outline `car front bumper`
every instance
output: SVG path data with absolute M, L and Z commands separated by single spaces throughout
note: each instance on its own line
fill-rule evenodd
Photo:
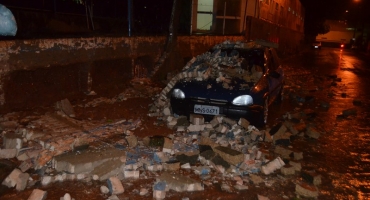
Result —
M 239 120 L 240 118 L 244 118 L 251 122 L 252 124 L 256 124 L 260 123 L 261 118 L 263 115 L 263 107 L 258 105 L 244 106 L 235 106 L 230 103 L 226 102 L 221 103 L 219 102 L 200 102 L 194 99 L 181 99 L 171 98 L 171 107 L 174 114 L 186 116 L 189 118 L 190 114 L 199 114 L 203 115 L 206 121 L 210 121 L 214 116 L 214 114 L 209 114 L 195 113 L 194 110 L 195 105 L 209 106 L 213 106 L 218 108 L 219 114 L 235 120 Z

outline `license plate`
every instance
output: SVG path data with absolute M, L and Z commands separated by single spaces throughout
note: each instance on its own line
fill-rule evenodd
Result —
M 219 114 L 219 107 L 214 106 L 198 105 L 194 105 L 194 113 L 200 114 L 217 115 Z

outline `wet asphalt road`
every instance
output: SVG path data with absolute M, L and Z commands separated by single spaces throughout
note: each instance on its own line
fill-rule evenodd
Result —
M 294 146 L 298 146 L 304 153 L 305 160 L 302 166 L 314 169 L 322 175 L 322 180 L 323 184 L 319 187 L 320 193 L 319 199 L 370 199 L 370 77 L 370 55 L 349 50 L 342 50 L 335 48 L 323 48 L 320 50 L 306 50 L 299 55 L 289 59 L 285 60 L 284 64 L 288 67 L 286 71 L 289 79 L 287 85 L 294 83 L 300 87 L 307 88 L 300 92 L 302 97 L 314 97 L 313 101 L 301 103 L 301 105 L 293 104 L 293 99 L 288 97 L 281 106 L 271 106 L 270 111 L 275 112 L 270 118 L 275 117 L 277 113 L 282 114 L 290 109 L 300 109 L 309 108 L 315 110 L 316 115 L 314 120 L 308 122 L 322 132 L 319 140 L 298 141 L 294 142 Z M 357 114 L 346 117 L 341 116 L 343 110 L 353 108 L 357 111 Z M 323 109 L 324 102 L 330 104 L 329 108 Z M 356 100 L 355 105 L 352 100 Z

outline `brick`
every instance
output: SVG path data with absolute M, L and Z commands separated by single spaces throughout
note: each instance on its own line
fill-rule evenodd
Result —
M 240 118 L 238 122 L 238 125 L 242 126 L 244 129 L 248 130 L 249 124 L 250 126 L 250 122 L 244 118 Z
M 255 185 L 259 185 L 259 184 L 264 182 L 264 180 L 259 176 L 254 174 L 250 174 L 249 177 L 251 182 Z
M 305 182 L 298 182 L 300 183 L 296 183 L 295 190 L 298 195 L 308 198 L 317 198 L 319 194 L 318 188 L 316 186 L 304 183 Z
M 3 137 L 3 145 L 5 149 L 18 149 L 18 150 L 22 148 L 23 142 L 22 136 L 18 134 L 16 134 L 12 132 L 7 132 Z
M 45 200 L 47 196 L 47 192 L 39 189 L 34 189 L 31 194 L 28 198 L 28 200 Z
M 124 178 L 129 179 L 129 178 L 138 179 L 140 174 L 140 171 L 136 170 L 132 170 L 130 171 L 124 171 Z
M 190 123 L 192 123 L 194 125 L 203 125 L 204 123 L 204 117 L 202 115 L 194 114 L 190 114 Z
M 16 186 L 16 190 L 19 191 L 23 191 L 26 187 L 28 183 L 28 180 L 30 176 L 28 173 L 21 173 L 18 177 L 17 183 Z
M 165 162 L 167 163 L 163 163 L 163 166 L 164 170 L 169 171 L 178 171 L 180 168 L 180 162 Z
M 299 162 L 289 161 L 289 164 L 293 166 L 295 170 L 296 171 L 300 172 L 302 168 L 301 163 Z
M 307 170 L 301 172 L 301 174 L 302 178 L 306 181 L 316 186 L 320 185 L 321 183 L 321 175 L 315 172 L 311 171 L 305 171 Z
M 282 123 L 281 122 L 273 126 L 269 132 L 270 134 L 271 135 L 275 137 L 275 135 L 282 135 L 287 131 L 287 127 Z
M 266 175 L 267 175 L 273 172 L 278 169 L 279 169 L 285 165 L 284 161 L 282 161 L 280 157 L 277 157 L 277 158 L 271 161 L 265 165 L 261 167 L 261 171 Z
M 120 194 L 124 193 L 124 188 L 120 180 L 116 177 L 110 177 L 107 181 L 108 186 L 110 193 L 110 194 L 117 195 L 115 194 Z
M 288 164 L 284 166 L 279 170 L 281 170 L 281 174 L 286 175 L 293 175 L 295 174 L 295 170 L 294 166 Z
M 16 157 L 16 156 L 18 152 L 18 150 L 14 148 L 12 149 L 0 149 L 0 159 L 8 159 Z
M 19 169 L 23 172 L 25 172 L 29 169 L 33 167 L 33 164 L 31 159 L 24 161 L 20 164 Z
M 277 147 L 275 148 L 274 152 L 278 154 L 284 159 L 289 159 L 291 154 L 293 153 L 293 151 L 289 149 L 279 146 L 275 146 Z
M 18 177 L 22 174 L 21 170 L 20 170 L 16 168 L 6 177 L 2 183 L 2 185 L 4 185 L 10 188 L 16 186 L 18 179 Z
M 233 165 L 236 165 L 244 161 L 244 155 L 242 152 L 234 150 L 230 148 L 226 147 L 218 146 L 213 148 L 214 152 L 218 154 L 227 162 Z

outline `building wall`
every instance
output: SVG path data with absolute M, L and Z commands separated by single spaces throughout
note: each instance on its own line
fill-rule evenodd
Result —
M 6 108 L 17 109 L 28 108 L 34 106 L 43 106 L 41 102 L 50 104 L 65 98 L 73 99 L 77 95 L 86 91 L 90 88 L 98 93 L 126 84 L 135 77 L 144 77 L 148 75 L 163 52 L 166 37 L 97 37 L 92 38 L 45 39 L 29 40 L 14 40 L 0 41 L 0 112 Z M 157 73 L 164 73 L 159 77 L 166 77 L 167 73 L 181 70 L 184 65 L 184 60 L 205 52 L 213 46 L 226 40 L 245 40 L 244 36 L 183 36 L 177 38 L 178 44 L 176 51 L 177 57 L 168 59 L 178 59 L 171 62 L 165 63 L 164 70 Z

